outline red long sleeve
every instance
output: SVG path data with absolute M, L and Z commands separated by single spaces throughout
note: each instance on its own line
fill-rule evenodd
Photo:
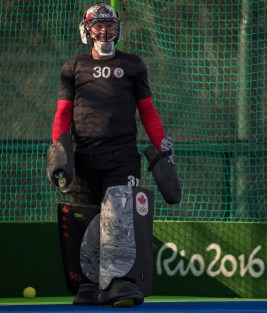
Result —
M 160 146 L 161 140 L 165 137 L 166 137 L 163 126 L 157 111 L 156 110 L 153 103 L 152 97 L 150 95 L 150 97 L 140 100 L 137 101 L 138 111 L 139 109 L 140 118 L 148 135 L 151 142 L 160 152 L 161 150 Z
M 69 100 L 58 100 L 58 105 L 56 113 L 54 119 L 52 134 L 52 141 L 53 143 L 57 141 L 62 133 L 67 132 L 69 132 L 73 117 L 73 101 Z

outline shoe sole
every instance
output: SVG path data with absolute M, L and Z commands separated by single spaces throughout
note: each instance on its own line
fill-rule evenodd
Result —
M 115 307 L 132 307 L 136 305 L 134 300 L 132 299 L 119 299 L 121 300 L 114 301 L 114 303 L 110 306 Z
M 111 302 L 106 304 L 106 306 L 113 307 L 131 307 L 139 305 L 143 303 L 143 299 L 135 298 L 136 297 L 131 298 L 131 296 L 126 296 L 128 297 L 123 297 L 116 299 L 115 299 Z

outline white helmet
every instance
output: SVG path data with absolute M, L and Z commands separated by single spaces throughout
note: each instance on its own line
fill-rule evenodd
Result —
M 110 55 L 114 52 L 114 47 L 118 41 L 120 36 L 120 21 L 117 14 L 112 7 L 107 5 L 103 3 L 98 4 L 91 7 L 84 13 L 83 18 L 79 26 L 81 38 L 83 43 L 92 46 L 97 50 L 100 55 Z M 92 26 L 98 22 L 105 23 L 111 22 L 114 23 L 114 28 L 112 31 L 112 37 L 108 36 L 108 32 L 106 27 L 106 36 L 100 38 L 100 35 L 92 31 Z

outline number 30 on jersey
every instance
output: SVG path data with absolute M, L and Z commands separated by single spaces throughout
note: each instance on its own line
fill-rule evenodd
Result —
M 112 72 L 110 68 L 111 67 L 106 66 L 102 68 L 103 67 L 97 66 L 95 68 L 94 66 L 94 71 L 93 75 L 95 78 L 99 78 L 101 77 L 105 78 L 109 78 Z M 113 73 L 116 78 L 120 78 L 123 77 L 124 73 L 123 69 L 121 68 L 116 68 Z

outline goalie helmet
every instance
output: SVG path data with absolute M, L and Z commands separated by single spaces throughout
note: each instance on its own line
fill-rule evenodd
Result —
M 109 55 L 105 53 L 105 49 L 108 50 L 115 46 L 120 36 L 120 21 L 118 15 L 111 6 L 107 5 L 103 3 L 100 3 L 89 8 L 84 14 L 79 26 L 81 38 L 84 44 L 88 44 L 95 47 L 98 52 L 104 51 L 104 55 Z M 104 36 L 99 33 L 93 31 L 92 28 L 97 23 L 105 23 L 106 27 L 106 35 Z

